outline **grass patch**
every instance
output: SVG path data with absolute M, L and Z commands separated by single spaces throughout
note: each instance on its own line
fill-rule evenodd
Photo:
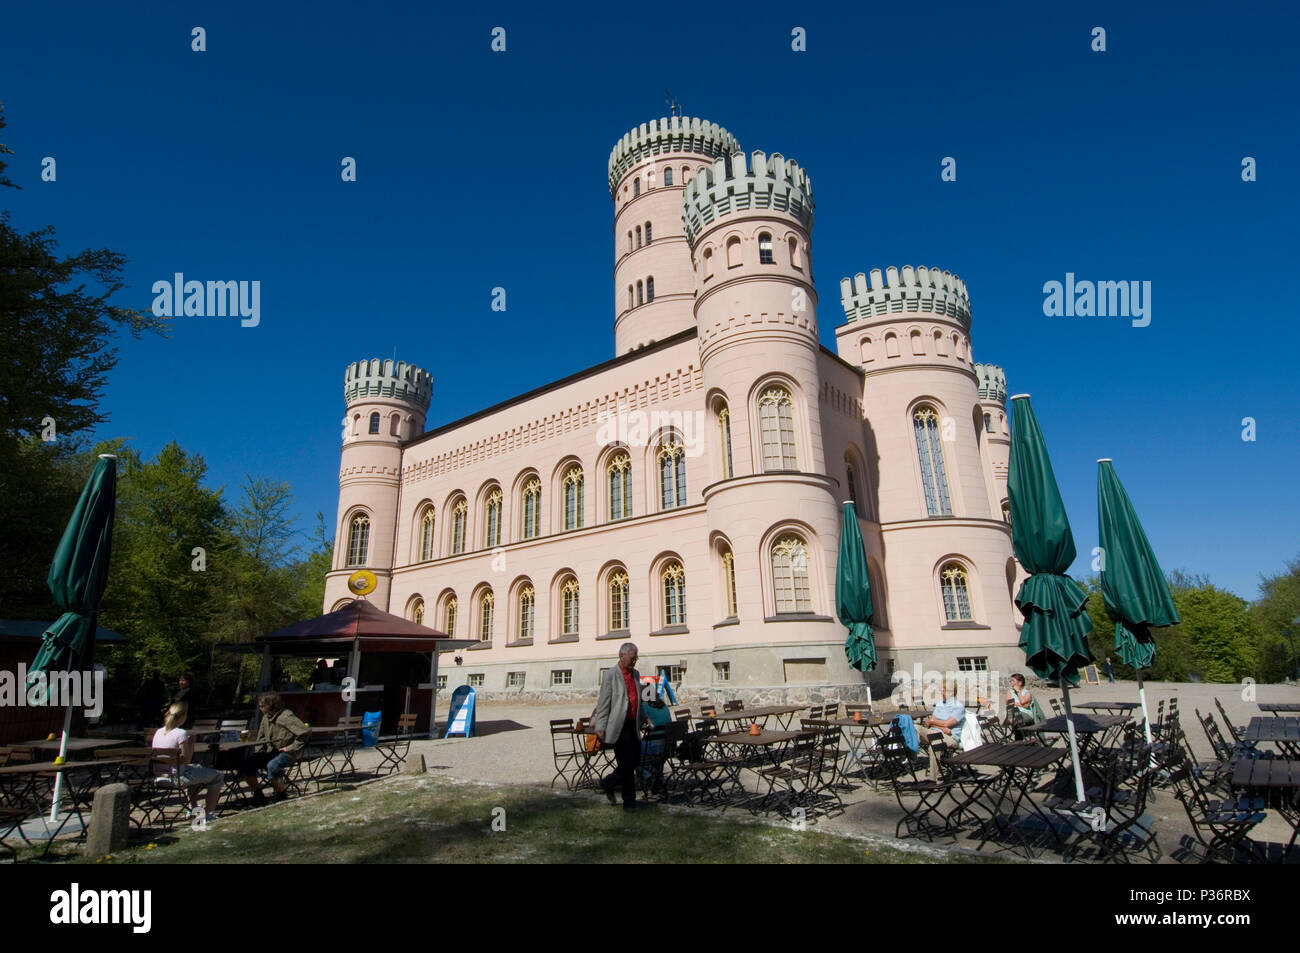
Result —
M 522 785 L 494 785 L 426 775 L 392 778 L 352 790 L 337 791 L 224 818 L 206 831 L 184 831 L 113 854 L 111 863 L 305 863 L 318 864 L 413 863 L 897 863 L 982 862 L 984 858 L 923 848 L 901 849 L 882 839 L 855 838 L 816 830 L 797 831 L 752 820 L 747 814 L 655 805 L 629 815 L 591 794 L 571 794 Z M 95 862 L 60 846 L 49 859 Z M 504 809 L 505 830 L 493 830 L 494 810 Z

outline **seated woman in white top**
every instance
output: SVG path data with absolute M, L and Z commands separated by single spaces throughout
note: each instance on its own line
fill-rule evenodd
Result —
M 181 749 L 181 766 L 177 782 L 185 786 L 188 794 L 191 788 L 206 787 L 206 822 L 217 820 L 215 812 L 222 792 L 224 775 L 219 771 L 190 763 L 193 755 L 193 741 L 185 730 L 178 726 L 185 721 L 188 711 L 188 705 L 183 702 L 172 704 L 169 708 L 162 728 L 158 729 L 152 740 L 152 747 L 156 749 Z M 191 794 L 189 803 L 194 807 L 195 799 Z

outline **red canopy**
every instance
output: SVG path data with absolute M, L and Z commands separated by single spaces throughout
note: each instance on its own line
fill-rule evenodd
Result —
M 423 652 L 446 651 L 460 644 L 471 645 L 472 641 L 456 640 L 442 632 L 386 612 L 363 600 L 354 600 L 340 609 L 316 618 L 300 622 L 255 638 L 256 643 L 270 644 L 273 648 L 299 647 L 296 643 L 352 643 L 359 640 L 361 650 L 372 652 Z

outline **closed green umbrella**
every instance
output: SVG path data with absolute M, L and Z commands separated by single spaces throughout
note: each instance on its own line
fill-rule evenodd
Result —
M 1076 557 L 1075 543 L 1046 447 L 1028 395 L 1012 396 L 1012 432 L 1008 486 L 1013 545 L 1017 559 L 1029 575 L 1022 585 L 1014 601 L 1024 617 L 1020 642 L 1028 666 L 1041 677 L 1058 679 L 1062 687 L 1078 802 L 1086 800 L 1068 687 L 1078 682 L 1078 669 L 1090 661 L 1086 639 L 1093 625 L 1085 609 L 1087 597 L 1083 589 L 1064 573 Z
M 853 502 L 847 500 L 843 505 L 843 515 L 836 574 L 836 610 L 840 621 L 850 629 L 845 647 L 848 662 L 853 668 L 865 672 L 876 666 L 876 652 L 871 623 L 874 611 L 863 541 Z
M 1149 628 L 1174 625 L 1180 620 L 1167 583 L 1134 508 L 1109 459 L 1100 459 L 1098 476 L 1099 541 L 1102 554 L 1100 578 L 1104 601 L 1108 612 L 1115 621 L 1115 650 L 1120 660 L 1136 669 L 1147 743 L 1152 740 L 1141 669 L 1150 667 L 1156 653 L 1156 645 Z
M 89 673 L 93 662 L 94 637 L 99 603 L 108 575 L 115 507 L 116 456 L 102 454 L 82 492 L 54 555 L 47 582 L 52 595 L 62 614 L 44 634 L 41 647 L 29 669 L 31 673 L 60 671 Z M 65 757 L 72 711 L 70 703 L 66 709 L 59 757 Z M 57 816 L 62 778 L 60 774 L 56 779 L 51 819 Z

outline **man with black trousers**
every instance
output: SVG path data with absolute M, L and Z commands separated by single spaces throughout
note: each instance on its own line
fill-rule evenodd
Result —
M 592 730 L 603 745 L 613 744 L 617 771 L 601 780 L 601 786 L 612 805 L 616 803 L 615 786 L 621 784 L 624 810 L 630 812 L 636 809 L 637 776 L 641 751 L 640 723 L 649 719 L 640 701 L 640 677 L 635 668 L 639 652 L 633 642 L 627 642 L 620 647 L 618 664 L 605 672 L 602 677 L 597 704 L 593 714 Z

